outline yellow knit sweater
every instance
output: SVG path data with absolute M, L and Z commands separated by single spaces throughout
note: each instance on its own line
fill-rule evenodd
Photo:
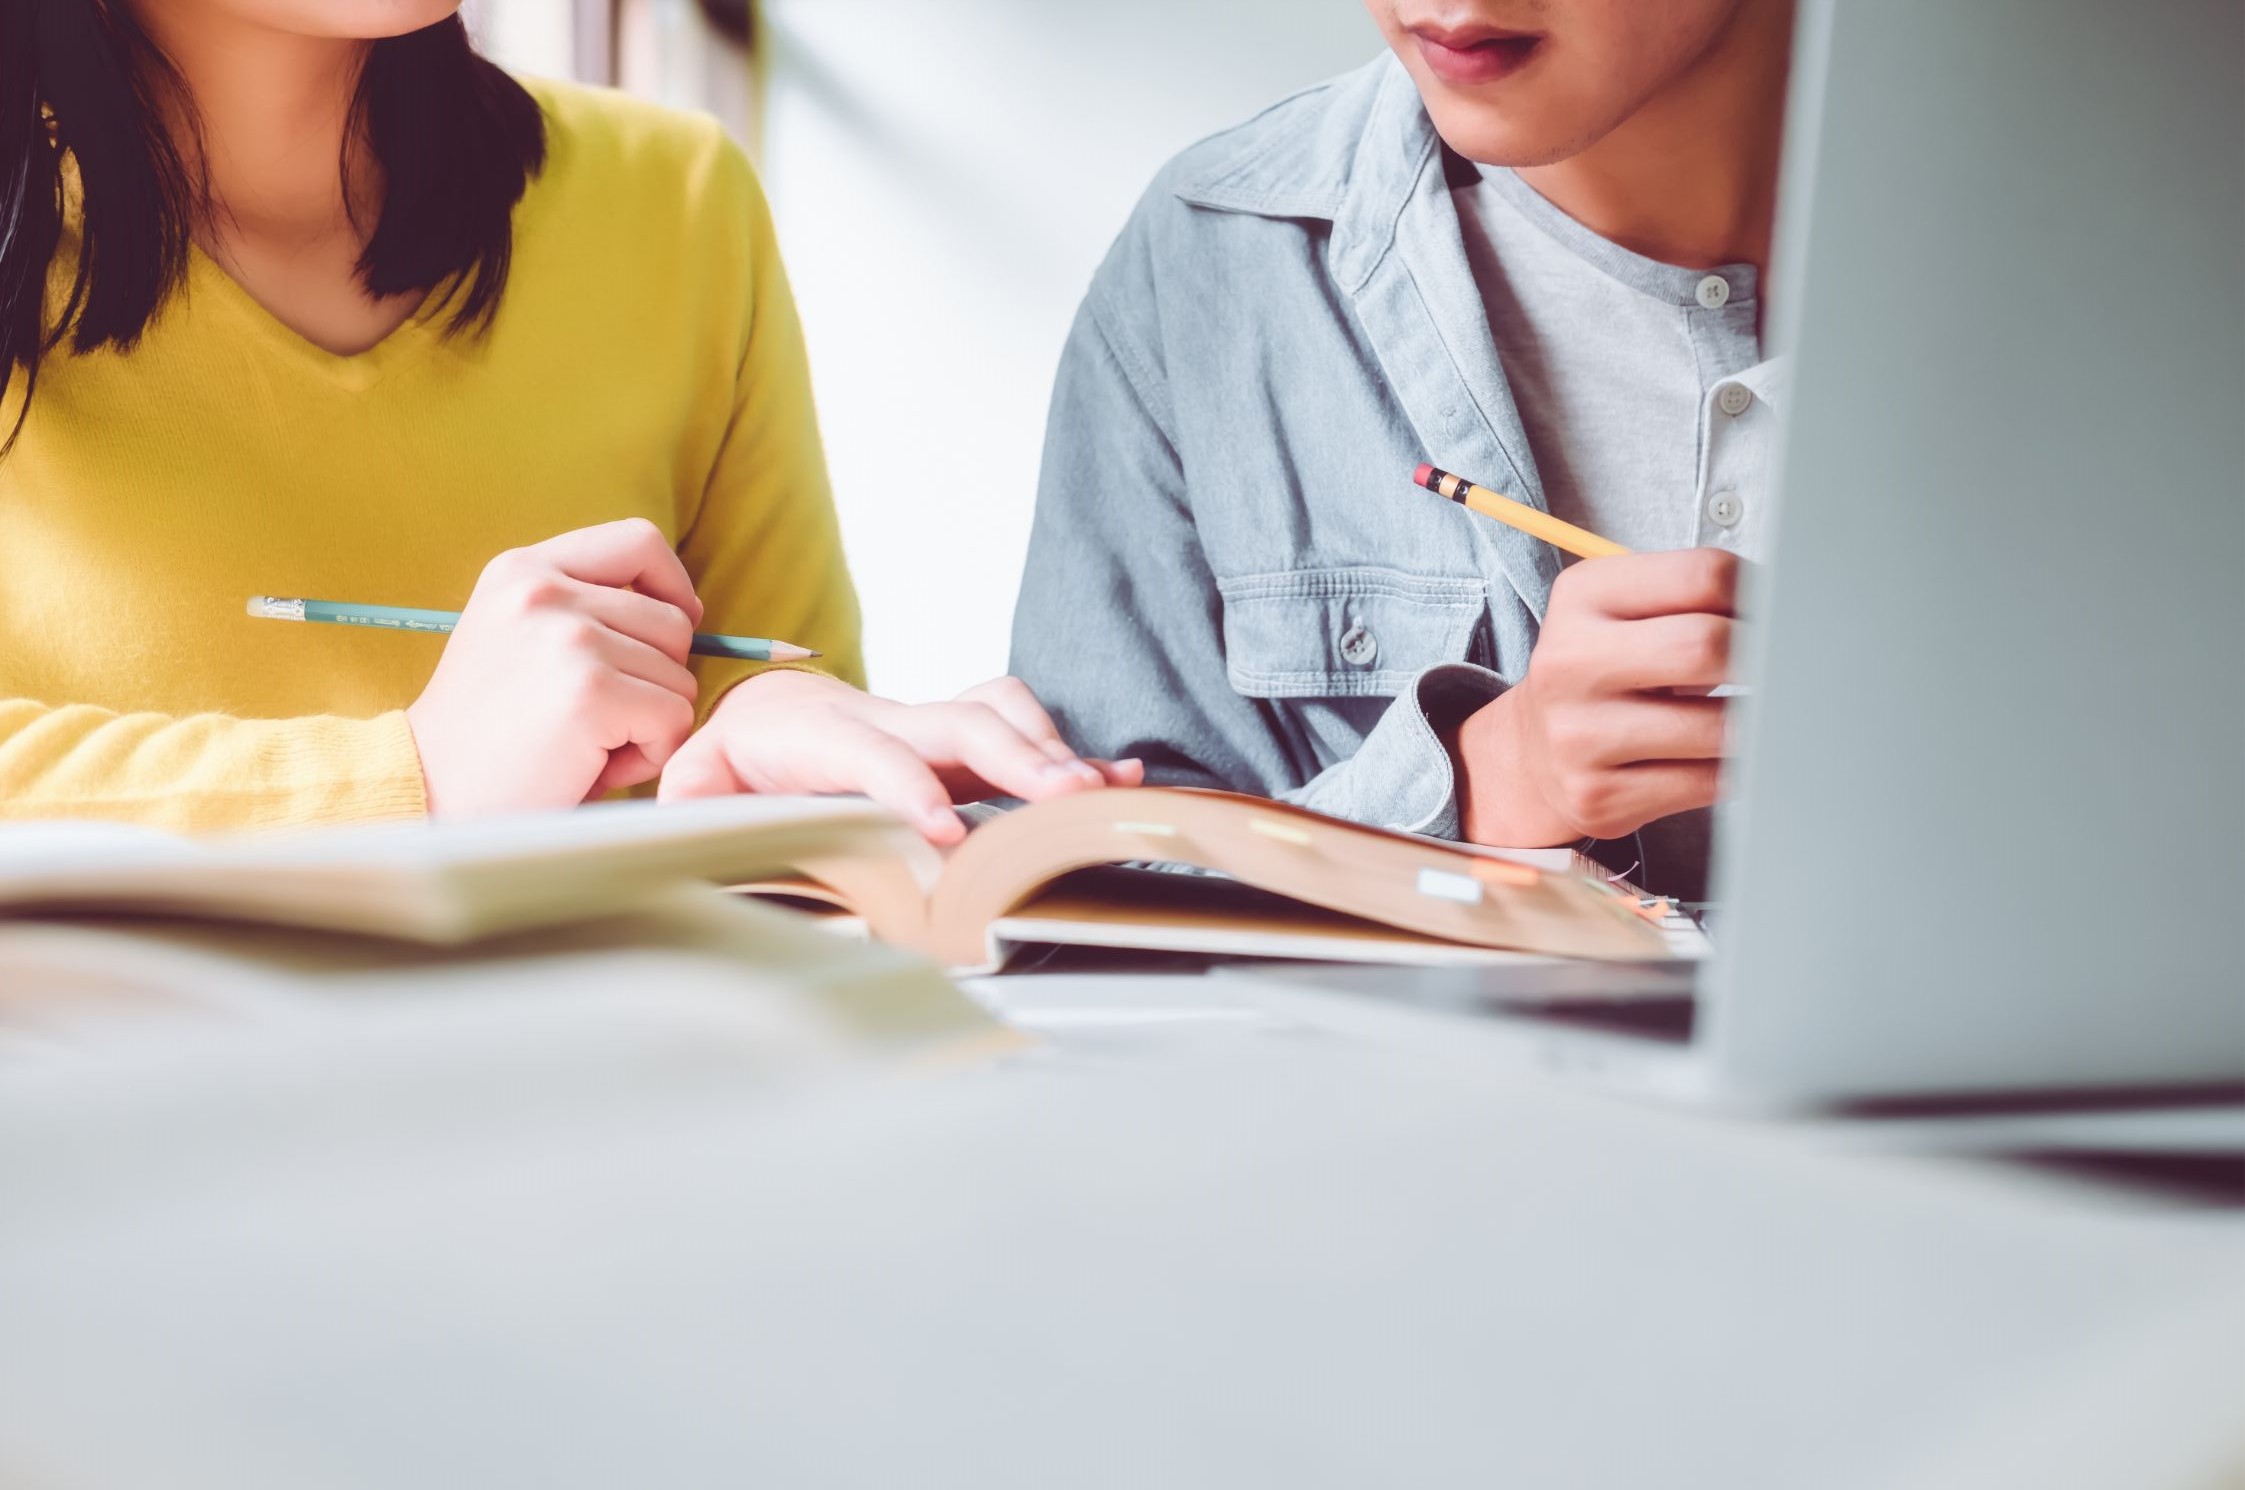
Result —
M 422 774 L 402 712 L 428 681 L 442 638 L 249 618 L 244 600 L 258 593 L 458 610 L 492 555 L 566 530 L 638 514 L 671 535 L 708 609 L 701 630 L 779 637 L 819 649 L 841 677 L 861 676 L 859 626 L 818 439 L 802 337 L 766 207 L 748 162 L 712 123 L 586 88 L 532 84 L 549 122 L 549 162 L 516 211 L 513 274 L 488 334 L 446 338 L 442 318 L 418 317 L 362 356 L 332 356 L 286 329 L 200 253 L 183 287 L 131 352 L 50 357 L 18 446 L 0 465 L 0 818 L 95 816 L 196 830 L 415 815 L 424 809 Z M 703 710 L 755 665 L 696 658 Z M 21 405 L 21 377 L 0 409 L 3 430 Z

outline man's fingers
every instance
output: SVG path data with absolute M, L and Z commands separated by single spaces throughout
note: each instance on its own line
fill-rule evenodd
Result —
M 1573 771 L 1563 774 L 1550 801 L 1569 832 L 1605 839 L 1623 837 L 1658 819 L 1711 804 L 1716 800 L 1721 762 L 1711 761 L 1660 761 L 1622 767 Z
M 1718 800 L 1721 763 L 1712 761 L 1656 761 L 1625 767 L 1611 774 L 1616 778 L 1615 797 L 1621 817 L 1638 826 L 1678 813 L 1712 805 Z
M 1615 700 L 1586 711 L 1582 722 L 1566 731 L 1577 738 L 1553 741 L 1566 763 L 1578 767 L 1624 767 L 1651 762 L 1691 762 L 1722 759 L 1726 750 L 1726 707 L 1722 700 L 1698 698 L 1661 698 L 1642 696 Z
M 1095 760 L 1091 762 L 1100 772 L 1110 786 L 1133 787 L 1143 785 L 1145 778 L 1145 769 L 1143 761 L 1135 758 L 1112 761 Z
M 1586 607 L 1615 618 L 1628 620 L 1696 613 L 1730 616 L 1736 614 L 1736 592 L 1742 564 L 1737 556 L 1719 549 L 1704 548 L 1672 552 L 1627 554 L 1577 562 L 1563 571 L 1554 589 L 1553 609 Z
M 659 528 L 645 518 L 632 518 L 563 533 L 533 547 L 569 577 L 601 586 L 627 587 L 677 607 L 699 626 L 704 607 L 694 593 L 691 578 Z
M 1721 615 L 1694 613 L 1669 615 L 1591 628 L 1591 643 L 1571 648 L 1584 683 L 1597 692 L 1619 694 L 1657 689 L 1712 688 L 1730 680 L 1731 663 L 1741 622 Z

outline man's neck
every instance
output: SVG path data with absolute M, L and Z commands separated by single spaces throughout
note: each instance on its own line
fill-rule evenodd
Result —
M 151 38 L 179 72 L 193 101 L 196 128 L 177 130 L 183 154 L 202 171 L 219 236 L 245 231 L 268 241 L 313 243 L 351 229 L 340 167 L 356 77 L 368 44 L 362 41 L 298 36 L 250 24 L 189 28 L 164 26 L 159 15 L 143 14 Z M 352 184 L 361 204 L 370 181 Z
M 1519 168 L 1516 174 L 1568 215 L 1607 239 L 1658 261 L 1697 269 L 1739 262 L 1766 267 L 1772 230 L 1791 38 L 1791 0 L 1747 0 L 1706 53 L 1620 125 L 1584 151 L 1551 165 Z

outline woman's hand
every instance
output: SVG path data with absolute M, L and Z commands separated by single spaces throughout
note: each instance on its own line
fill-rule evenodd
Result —
M 823 675 L 798 670 L 759 674 L 735 687 L 663 770 L 659 794 L 664 801 L 736 793 L 811 794 L 862 793 L 900 813 L 936 845 L 956 843 L 966 833 L 951 804 L 1004 795 L 1033 800 L 1143 781 L 1141 763 L 1086 761 L 1069 748 L 1032 692 L 1016 679 L 1002 678 L 970 690 L 953 702 L 911 706 L 871 696 Z
M 1699 550 L 1622 555 L 1580 562 L 1560 574 L 1524 680 L 1469 717 L 1456 738 L 1464 835 L 1472 842 L 1530 848 L 1627 835 L 1653 820 L 1715 802 L 1725 745 L 1725 704 L 1704 694 L 1728 680 L 1740 562 L 1726 551 Z
M 688 575 L 657 526 L 642 518 L 582 529 L 499 555 L 485 567 L 426 689 L 406 713 L 421 758 L 431 814 L 450 816 L 575 805 L 610 790 L 652 780 L 692 731 L 696 680 L 684 665 L 703 610 Z

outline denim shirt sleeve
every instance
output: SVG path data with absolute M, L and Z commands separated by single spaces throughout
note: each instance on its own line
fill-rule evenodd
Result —
M 1187 497 L 1167 388 L 1146 353 L 1117 325 L 1096 282 L 1068 338 L 1055 388 L 1026 570 L 1014 621 L 1012 670 L 1038 693 L 1071 743 L 1090 755 L 1144 758 L 1150 782 L 1217 787 L 1275 797 L 1350 820 L 1448 837 L 1459 835 L 1459 816 L 1447 732 L 1505 687 L 1494 671 L 1458 661 L 1424 669 L 1398 694 L 1349 757 L 1321 768 L 1277 724 L 1270 701 L 1244 696 L 1227 679 L 1219 589 L 1201 548 Z

